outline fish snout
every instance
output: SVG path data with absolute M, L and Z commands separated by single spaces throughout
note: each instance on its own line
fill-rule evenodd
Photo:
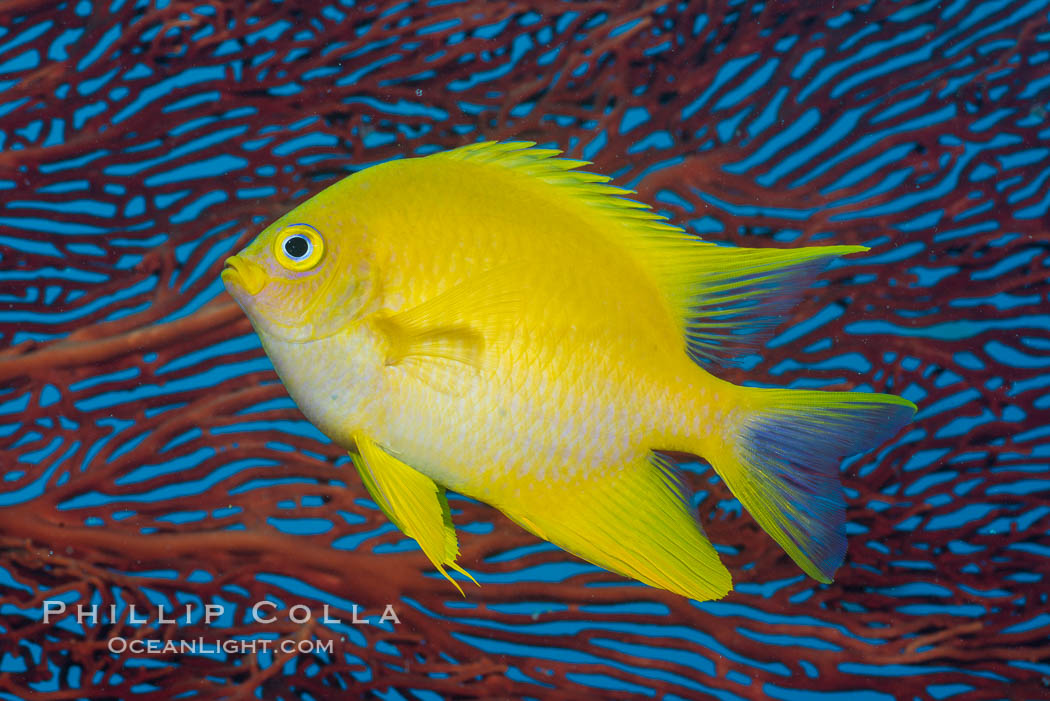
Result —
M 255 295 L 265 287 L 268 282 L 267 272 L 260 266 L 235 254 L 225 260 L 221 276 L 223 283 L 228 287 L 232 283 L 237 285 L 250 295 Z

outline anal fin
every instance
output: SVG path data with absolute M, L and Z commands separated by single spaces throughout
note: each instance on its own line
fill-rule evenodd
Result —
M 445 570 L 446 566 L 464 575 L 476 584 L 476 580 L 455 562 L 458 553 L 458 545 L 444 489 L 428 477 L 393 457 L 367 436 L 355 434 L 354 438 L 358 452 L 350 455 L 369 493 L 387 517 L 404 533 L 415 540 L 440 573 L 463 593 L 459 585 Z
M 525 529 L 592 563 L 627 577 L 698 600 L 719 599 L 731 589 L 731 577 L 709 540 L 702 533 L 683 496 L 683 487 L 669 461 L 655 454 L 638 463 L 578 482 L 545 483 L 499 506 L 501 510 Z

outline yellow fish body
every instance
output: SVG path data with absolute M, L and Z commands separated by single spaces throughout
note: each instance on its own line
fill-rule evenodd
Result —
M 420 546 L 442 574 L 457 566 L 458 547 L 445 496 L 446 487 L 491 504 L 529 531 L 611 571 L 696 599 L 720 598 L 731 589 L 731 577 L 690 511 L 690 497 L 665 452 L 691 453 L 708 460 L 760 524 L 810 576 L 826 583 L 845 556 L 844 500 L 837 472 L 841 457 L 877 446 L 910 419 L 915 405 L 893 395 L 743 388 L 717 379 L 697 362 L 725 358 L 772 327 L 781 311 L 833 257 L 865 250 L 857 245 L 793 249 L 732 249 L 707 244 L 674 227 L 598 175 L 574 170 L 585 162 L 565 160 L 528 142 L 487 142 L 424 157 L 387 162 L 344 178 L 275 222 L 226 265 L 223 282 L 250 318 L 288 392 L 309 420 L 350 452 L 368 490 L 385 513 Z

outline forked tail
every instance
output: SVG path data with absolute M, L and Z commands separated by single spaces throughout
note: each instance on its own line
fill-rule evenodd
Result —
M 731 490 L 757 521 L 810 577 L 828 583 L 837 568 L 842 564 L 846 550 L 844 497 L 839 477 L 840 461 L 846 456 L 877 447 L 910 420 L 916 408 L 914 404 L 897 396 L 869 393 L 739 388 L 743 418 L 733 426 L 727 426 L 723 446 L 706 457 Z

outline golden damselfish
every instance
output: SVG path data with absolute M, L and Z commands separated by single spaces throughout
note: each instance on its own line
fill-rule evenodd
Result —
M 367 168 L 331 186 L 268 226 L 245 250 L 227 260 L 222 280 L 250 319 L 287 390 L 310 422 L 350 453 L 369 493 L 389 518 L 419 545 L 442 574 L 457 566 L 457 541 L 445 495 L 446 487 L 493 505 L 527 530 L 603 568 L 699 600 L 723 597 L 732 580 L 692 513 L 689 495 L 666 452 L 694 454 L 707 460 L 758 522 L 810 576 L 827 583 L 845 554 L 844 498 L 837 474 L 841 457 L 877 446 L 909 420 L 916 407 L 904 399 L 882 394 L 745 388 L 720 380 L 701 366 L 736 355 L 770 331 L 788 305 L 831 258 L 866 250 L 860 246 L 744 249 L 710 245 L 671 225 L 602 176 L 577 170 L 583 164 L 525 142 L 488 142 Z

